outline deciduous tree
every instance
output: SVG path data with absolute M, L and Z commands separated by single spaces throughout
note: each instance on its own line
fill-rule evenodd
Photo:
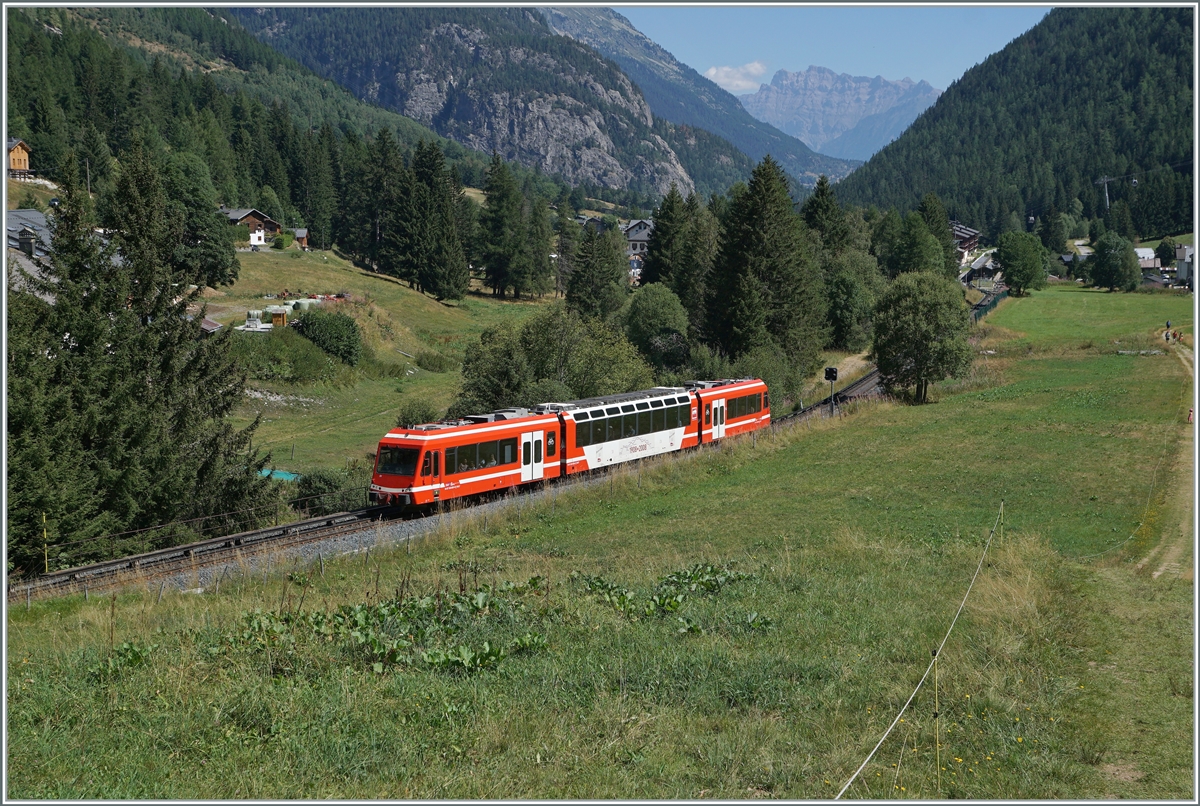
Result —
M 968 314 L 961 287 L 955 282 L 928 272 L 911 272 L 900 275 L 882 296 L 875 309 L 871 358 L 876 364 L 886 385 L 893 389 L 913 388 L 915 403 L 927 402 L 929 384 L 950 377 L 957 377 L 970 366 L 971 354 L 966 337 L 969 326 Z

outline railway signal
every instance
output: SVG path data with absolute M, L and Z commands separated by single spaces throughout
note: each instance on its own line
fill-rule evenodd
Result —
M 833 416 L 835 411 L 834 384 L 838 376 L 838 371 L 837 367 L 826 367 L 824 373 L 825 379 L 831 382 L 830 406 L 831 416 Z

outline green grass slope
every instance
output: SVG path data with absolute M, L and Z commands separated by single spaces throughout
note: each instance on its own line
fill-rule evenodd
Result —
M 232 288 L 206 292 L 210 317 L 230 326 L 243 324 L 246 311 L 279 303 L 264 296 L 271 294 L 350 294 L 348 302 L 328 303 L 358 320 L 365 342 L 381 365 L 401 366 L 406 374 L 399 378 L 368 372 L 342 373 L 331 383 L 297 384 L 251 380 L 249 386 L 254 390 L 233 418 L 237 426 L 247 425 L 261 412 L 264 419 L 254 439 L 255 446 L 271 451 L 277 468 L 339 467 L 348 462 L 363 461 L 385 431 L 394 426 L 398 407 L 409 397 L 419 397 L 444 410 L 457 392 L 459 375 L 456 367 L 445 372 L 429 372 L 417 366 L 414 358 L 429 350 L 460 361 L 466 347 L 486 328 L 527 317 L 537 309 L 538 302 L 495 301 L 487 295 L 473 294 L 453 304 L 441 303 L 394 279 L 357 268 L 331 252 L 304 252 L 294 249 L 238 253 L 242 268 L 238 281 Z
M 1002 304 L 977 335 L 982 355 L 972 377 L 941 388 L 931 406 L 867 404 L 837 420 L 796 427 L 621 471 L 587 488 L 564 489 L 485 520 L 457 511 L 411 552 L 384 549 L 271 578 L 237 579 L 203 595 L 126 594 L 112 603 L 71 598 L 8 610 L 9 796 L 17 798 L 467 798 L 825 798 L 834 796 L 882 736 L 918 683 L 971 581 L 1002 498 L 1007 517 L 939 660 L 937 723 L 931 681 L 851 789 L 856 798 L 1192 798 L 1192 580 L 1173 573 L 1155 578 L 1133 565 L 1164 535 L 1163 516 L 1176 505 L 1155 469 L 1169 467 L 1184 434 L 1192 383 L 1175 355 L 1120 355 L 1126 345 L 1154 350 L 1159 319 L 1192 327 L 1190 297 L 1119 295 L 1054 288 Z M 684 596 L 674 613 L 646 615 L 651 595 Z M 331 614 L 340 605 L 359 627 L 337 628 Z M 400 599 L 388 622 L 374 605 Z M 667 584 L 688 568 L 695 586 Z

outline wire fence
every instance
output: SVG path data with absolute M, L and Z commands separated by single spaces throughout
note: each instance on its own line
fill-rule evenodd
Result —
M 977 324 L 984 317 L 997 307 L 999 303 L 1008 297 L 1008 290 L 1006 289 L 999 293 L 983 300 L 971 309 L 970 314 L 972 324 Z
M 878 742 L 834 798 L 839 800 L 854 782 L 895 728 L 931 673 L 936 670 L 938 657 L 942 652 L 965 606 L 972 589 L 983 567 L 988 550 L 998 529 L 1003 533 L 1004 513 L 1004 503 L 1002 499 L 995 521 L 982 552 L 975 572 L 959 606 L 940 644 L 932 653 L 932 657 L 928 667 L 910 696 Z M 938 741 L 935 736 L 935 748 Z M 935 710 L 935 720 L 937 715 Z

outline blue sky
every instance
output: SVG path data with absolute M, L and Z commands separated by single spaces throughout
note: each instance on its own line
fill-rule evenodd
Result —
M 769 83 L 777 69 L 800 72 L 814 65 L 857 76 L 925 80 L 941 91 L 975 65 L 1039 22 L 1051 8 L 1038 6 L 888 7 L 812 6 L 764 7 L 612 6 L 644 34 L 672 53 L 675 57 L 736 95 L 756 91 L 760 83 Z

